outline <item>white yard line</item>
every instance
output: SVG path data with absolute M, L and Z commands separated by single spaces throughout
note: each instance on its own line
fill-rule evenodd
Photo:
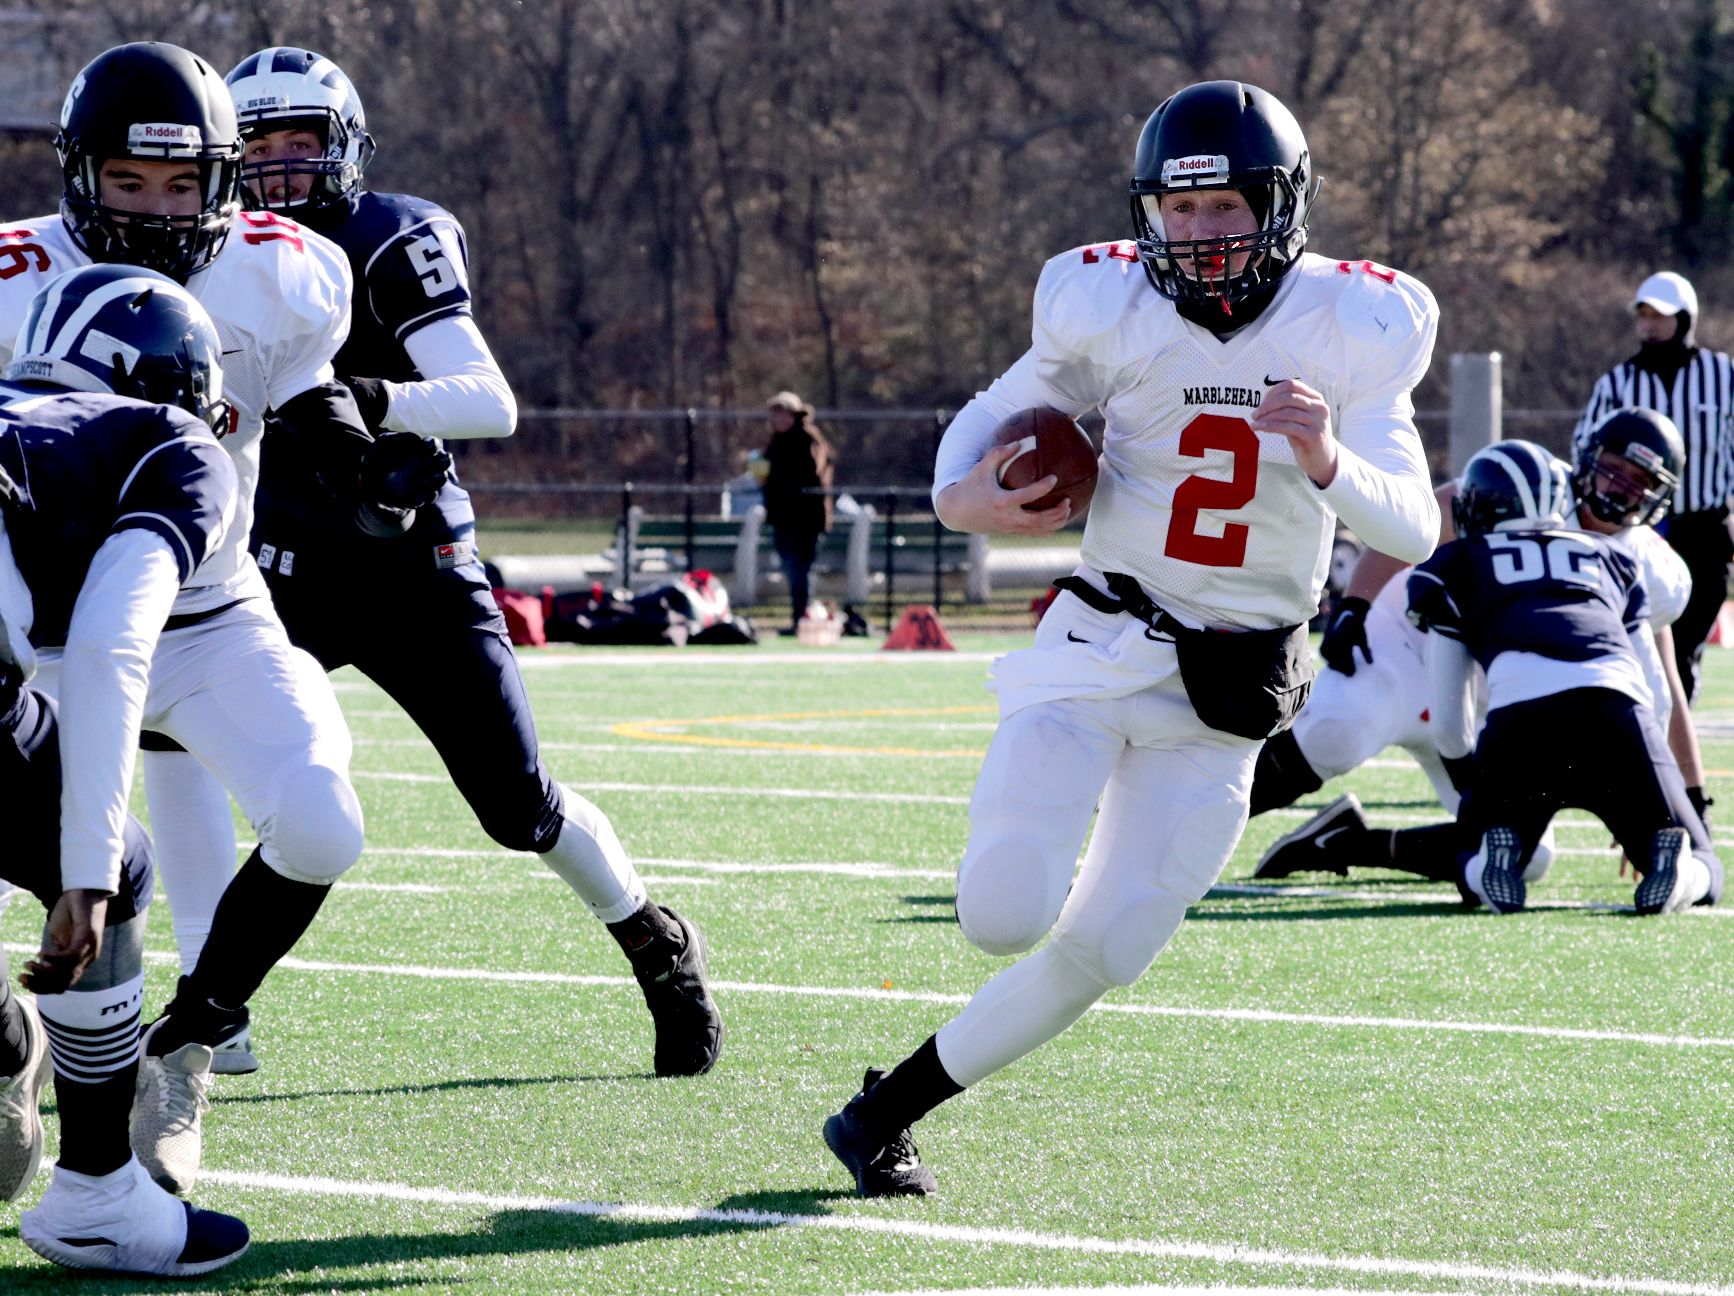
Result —
M 797 1228 L 977 1246 L 1010 1246 L 1065 1253 L 1203 1261 L 1220 1264 L 1396 1276 L 1451 1281 L 1481 1281 L 1520 1286 L 1565 1288 L 1656 1296 L 1734 1296 L 1734 1288 L 1723 1285 L 1445 1261 L 1409 1260 L 1360 1255 L 1332 1255 L 1236 1245 L 1134 1238 L 1118 1239 L 1017 1229 L 938 1224 L 866 1214 L 801 1215 L 783 1212 L 560 1200 L 548 1197 L 493 1194 L 315 1177 L 236 1173 L 206 1169 L 202 1180 L 235 1188 L 313 1195 L 326 1199 L 340 1197 L 480 1208 L 491 1211 L 534 1211 L 657 1224 L 719 1224 L 758 1228 Z
M 1238 1008 L 1195 1008 L 1142 1004 L 1097 1003 L 1088 1011 L 1130 1016 L 1224 1021 L 1333 1028 L 1515 1036 L 1585 1042 L 1623 1043 L 1672 1048 L 1734 1050 L 1734 1038 L 1543 1026 L 1508 1023 L 1298 1013 Z M 328 974 L 370 975 L 441 981 L 604 987 L 636 987 L 631 977 L 437 967 L 408 964 L 381 965 L 310 960 L 290 956 L 277 965 L 280 969 Z M 962 1006 L 971 995 L 864 987 L 803 986 L 712 979 L 711 988 L 727 992 L 805 998 Z M 168 951 L 146 951 L 146 960 L 161 963 L 177 963 L 177 955 Z M 36 945 L 10 941 L 3 946 L 10 952 L 35 953 Z
M 739 785 L 700 785 L 597 781 L 581 780 L 580 787 L 587 793 L 593 791 L 636 792 L 675 795 L 708 795 L 754 798 L 760 797 L 910 804 L 968 805 L 969 797 L 911 793 L 877 793 L 798 788 L 743 787 Z M 411 783 L 451 783 L 447 774 L 420 774 L 389 771 L 351 770 L 352 778 Z
M 623 653 L 594 650 L 579 654 L 538 655 L 526 652 L 516 653 L 520 667 L 531 670 L 605 666 L 650 667 L 672 672 L 704 669 L 716 666 L 733 667 L 796 664 L 831 668 L 867 665 L 895 666 L 943 663 L 991 663 L 1005 652 L 963 651 L 903 652 L 868 652 L 825 655 L 822 651 L 794 652 L 770 652 L 746 650 L 702 654 L 676 653 Z M 1008 645 L 1007 651 L 1022 645 Z

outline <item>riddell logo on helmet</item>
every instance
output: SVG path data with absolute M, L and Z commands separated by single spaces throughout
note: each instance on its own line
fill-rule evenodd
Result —
M 1229 159 L 1224 155 L 1195 155 L 1181 158 L 1169 159 L 1163 163 L 1162 181 L 1167 184 L 1178 180 L 1195 180 L 1201 178 L 1217 178 L 1225 176 L 1229 169 Z
M 135 123 L 129 126 L 127 141 L 130 148 L 198 149 L 202 144 L 202 133 L 198 126 L 180 123 Z

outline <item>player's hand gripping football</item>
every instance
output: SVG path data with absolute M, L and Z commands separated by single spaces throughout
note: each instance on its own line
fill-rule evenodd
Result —
M 106 924 L 107 893 L 80 889 L 63 892 L 47 920 L 38 954 L 27 963 L 19 979 L 26 989 L 37 995 L 63 993 L 75 984 L 99 953 Z
M 1322 394 L 1298 379 L 1284 379 L 1268 388 L 1250 423 L 1256 431 L 1281 434 L 1289 440 L 1298 464 L 1313 482 L 1321 488 L 1329 486 L 1334 479 L 1337 468 L 1337 444 L 1332 432 L 1329 407 Z
M 1072 516 L 1069 499 L 1042 511 L 1029 512 L 1023 507 L 1054 489 L 1058 479 L 1051 474 L 1020 489 L 1004 489 L 997 480 L 1000 468 L 1020 451 L 1014 444 L 992 447 L 967 476 L 941 491 L 936 507 L 943 524 L 955 530 L 985 534 L 1019 534 L 1045 536 L 1057 533 Z
M 444 481 L 453 461 L 452 456 L 435 442 L 409 433 L 385 433 L 377 438 L 362 455 L 360 466 L 362 500 L 399 511 L 418 509 L 431 503 Z

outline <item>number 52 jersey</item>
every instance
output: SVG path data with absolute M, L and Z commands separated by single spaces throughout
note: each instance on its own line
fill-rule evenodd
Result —
M 1031 350 L 958 414 L 941 445 L 934 495 L 966 475 L 989 448 L 996 423 L 1020 409 L 1047 404 L 1074 416 L 1098 407 L 1107 421 L 1100 473 L 1081 548 L 1086 567 L 1135 575 L 1156 602 L 1196 625 L 1262 629 L 1307 621 L 1318 609 L 1338 515 L 1370 546 L 1412 561 L 1427 556 L 1437 536 L 1438 516 L 1409 393 L 1430 365 L 1438 312 L 1430 291 L 1413 278 L 1368 262 L 1302 256 L 1262 315 L 1225 340 L 1186 319 L 1151 286 L 1130 242 L 1076 248 L 1047 262 L 1035 291 Z M 1325 396 L 1340 457 L 1336 477 L 1322 490 L 1300 469 L 1286 436 L 1256 431 L 1250 421 L 1268 386 L 1297 378 Z

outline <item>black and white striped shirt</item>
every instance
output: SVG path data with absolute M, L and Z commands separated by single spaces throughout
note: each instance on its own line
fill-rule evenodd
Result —
M 1648 408 L 1674 420 L 1684 440 L 1686 455 L 1684 478 L 1673 502 L 1673 513 L 1723 508 L 1734 489 L 1734 363 L 1727 354 L 1699 347 L 1667 386 L 1657 376 L 1628 360 L 1599 377 L 1573 436 L 1576 446 L 1605 415 L 1620 408 Z

